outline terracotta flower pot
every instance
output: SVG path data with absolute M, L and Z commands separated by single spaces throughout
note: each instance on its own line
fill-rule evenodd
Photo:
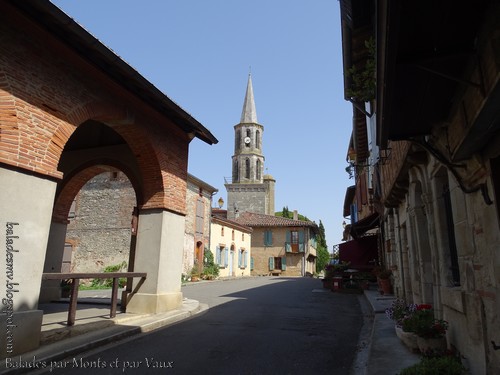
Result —
M 384 279 L 378 278 L 378 284 L 382 294 L 391 294 L 393 293 L 391 281 L 390 279 Z

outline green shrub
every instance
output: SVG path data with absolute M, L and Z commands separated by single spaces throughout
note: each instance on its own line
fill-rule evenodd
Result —
M 213 254 L 209 249 L 205 248 L 204 253 L 203 275 L 209 275 L 215 277 L 219 276 L 219 266 L 214 262 L 214 258 Z
M 90 287 L 95 289 L 100 288 L 104 289 L 112 287 L 113 279 L 93 279 Z M 102 271 L 106 273 L 126 271 L 127 267 L 127 264 L 124 260 L 122 263 L 105 267 L 104 271 Z M 127 278 L 120 278 L 118 283 L 120 288 L 125 287 L 127 282 Z
M 405 369 L 401 371 L 400 375 L 460 375 L 467 374 L 465 367 L 462 364 L 459 359 L 451 355 L 446 356 L 434 357 L 426 357 L 422 358 L 421 362 Z

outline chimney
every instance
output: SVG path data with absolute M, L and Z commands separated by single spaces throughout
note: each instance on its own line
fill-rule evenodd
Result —
M 295 210 L 293 212 L 293 220 L 298 220 L 298 212 L 299 211 Z

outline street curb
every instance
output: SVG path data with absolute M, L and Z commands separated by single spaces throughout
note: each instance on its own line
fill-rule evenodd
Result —
M 191 318 L 209 310 L 208 304 L 202 304 L 197 301 L 190 300 L 185 302 L 188 306 L 184 306 L 178 310 L 160 314 L 154 314 L 133 318 L 129 317 L 121 321 L 118 319 L 115 325 L 58 341 L 53 343 L 42 346 L 35 350 L 13 358 L 13 362 L 19 363 L 21 357 L 23 363 L 31 364 L 38 363 L 44 363 L 48 365 L 52 362 L 57 362 L 114 342 L 120 341 L 132 336 L 153 331 L 160 328 L 166 327 Z M 24 374 L 29 372 L 47 370 L 47 368 L 29 367 L 6 369 L 7 361 L 2 359 L 0 374 Z

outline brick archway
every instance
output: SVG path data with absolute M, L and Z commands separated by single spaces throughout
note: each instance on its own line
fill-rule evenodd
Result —
M 68 176 L 63 182 L 59 191 L 56 195 L 53 214 L 53 221 L 63 223 L 67 223 L 67 219 L 70 208 L 75 197 L 85 184 L 94 177 L 102 173 L 115 169 L 122 171 L 128 178 L 135 190 L 137 202 L 137 206 L 140 206 L 142 201 L 142 193 L 138 181 L 136 181 L 133 175 L 126 166 L 122 165 L 118 162 L 111 160 L 96 160 L 96 165 L 84 166 L 71 176 Z

